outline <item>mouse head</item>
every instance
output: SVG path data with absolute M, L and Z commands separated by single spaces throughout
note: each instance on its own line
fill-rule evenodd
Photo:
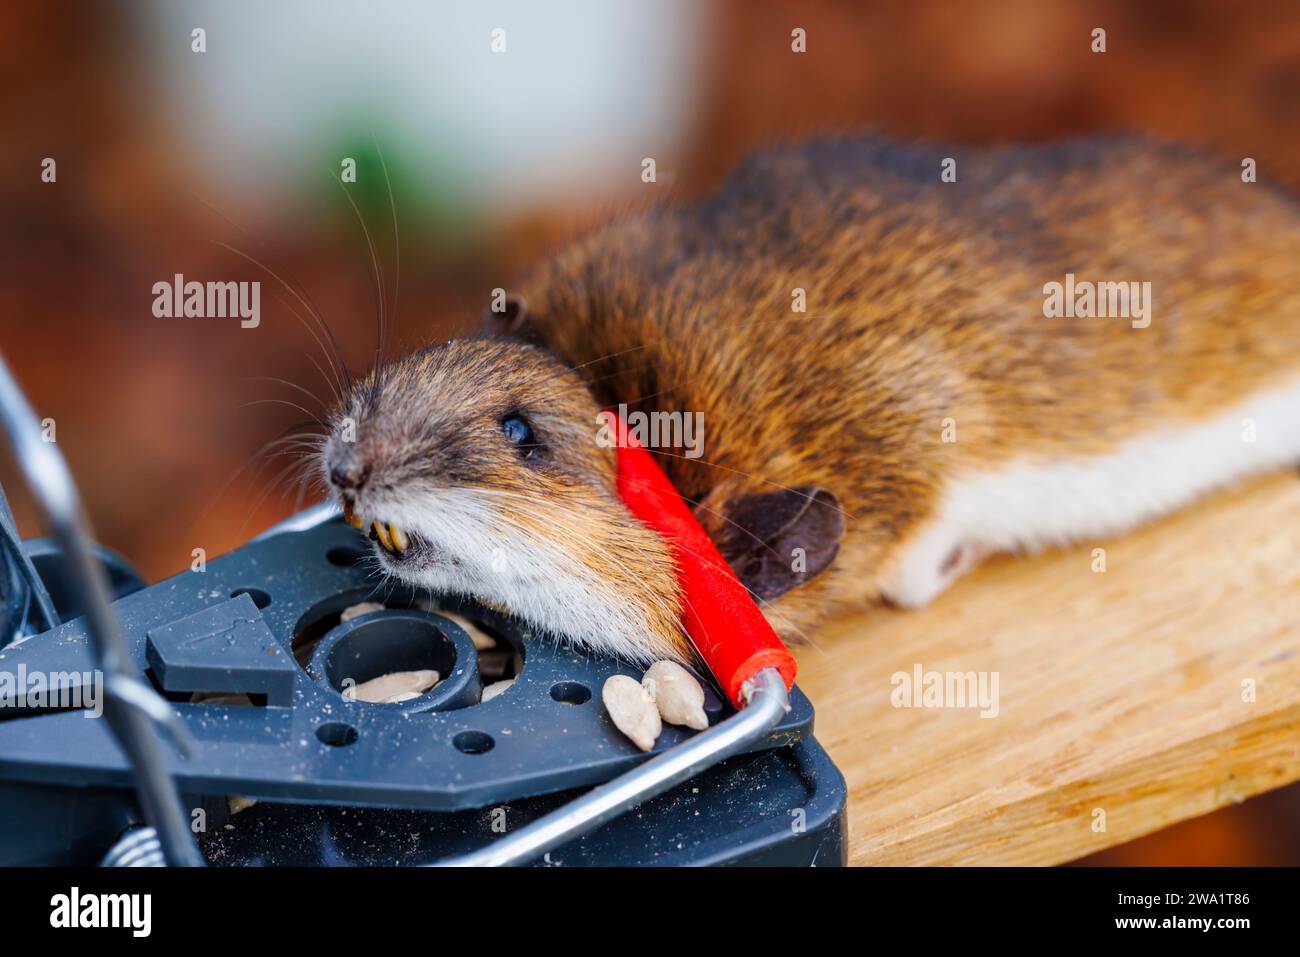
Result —
M 352 523 L 368 533 L 383 571 L 412 585 L 437 592 L 470 596 L 520 617 L 541 632 L 635 661 L 690 658 L 690 647 L 680 628 L 676 573 L 666 544 L 629 513 L 617 495 L 615 449 L 602 445 L 599 407 L 578 375 L 540 347 L 513 340 L 454 340 L 408 355 L 360 381 L 335 416 L 319 462 L 325 479 Z

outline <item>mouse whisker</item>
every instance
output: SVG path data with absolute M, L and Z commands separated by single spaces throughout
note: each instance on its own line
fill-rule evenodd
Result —
M 326 438 L 318 432 L 307 430 L 319 428 L 319 424 L 315 419 L 298 422 L 288 426 L 277 435 L 260 446 L 237 467 L 210 498 L 207 504 L 189 526 L 187 537 L 192 537 L 238 478 L 242 475 L 256 462 L 260 462 L 252 477 L 254 482 L 269 458 L 274 458 L 273 450 L 284 450 L 300 451 L 309 459 L 318 454 Z
M 242 536 L 252 518 L 271 494 L 282 488 L 282 482 L 296 469 L 305 469 L 314 467 L 313 456 L 296 455 L 296 450 L 291 449 L 274 453 L 268 460 L 282 456 L 293 456 L 293 459 L 274 476 L 271 481 L 266 483 L 262 493 L 258 496 L 249 510 L 245 519 L 238 529 L 238 535 Z
M 284 300 L 276 296 L 307 329 L 322 350 L 334 374 L 331 388 L 340 403 L 351 389 L 351 379 L 337 342 L 327 321 L 301 281 L 290 272 L 289 276 L 298 288 L 294 288 L 282 277 L 258 259 L 230 245 L 214 240 L 214 244 L 227 249 L 254 265 L 273 278 L 291 295 L 296 298 L 320 326 L 332 347 L 328 348 L 308 322 Z M 250 233 L 208 200 L 191 189 L 191 195 L 201 204 L 250 241 L 254 241 Z
M 325 371 L 316 360 L 309 349 L 304 349 L 304 355 L 318 371 L 338 404 L 343 402 L 346 394 L 344 383 L 340 378 L 336 365 L 331 359 L 329 349 L 315 327 L 286 299 L 277 292 L 273 294 L 273 300 L 279 303 L 295 317 L 312 338 L 325 356 L 330 368 L 331 375 L 327 375 Z
M 351 389 L 352 385 L 351 378 L 337 341 L 328 323 L 305 289 L 297 290 L 275 271 L 261 261 L 247 253 L 229 244 L 213 239 L 214 244 L 246 260 L 272 277 L 315 318 L 329 345 L 328 349 L 323 341 L 321 347 L 327 357 L 336 368 L 340 379 L 340 393 L 346 395 Z M 306 325 L 306 321 L 299 316 L 300 320 Z M 298 315 L 291 307 L 290 311 Z
M 300 404 L 287 400 L 274 397 L 252 400 L 240 404 L 237 408 L 243 409 L 266 404 L 276 404 L 288 406 L 302 412 L 307 415 L 315 417 L 315 414 Z M 315 418 L 316 423 L 323 428 L 327 428 L 327 424 L 319 418 Z
M 392 338 L 395 331 L 397 318 L 397 305 L 400 292 L 401 261 L 400 244 L 400 235 L 391 180 L 386 162 L 376 136 L 372 132 L 372 138 L 382 169 L 388 194 L 393 233 L 394 251 L 394 283 L 391 312 L 388 318 L 388 326 L 385 339 L 381 344 L 381 357 L 386 356 L 390 350 Z
M 372 293 L 375 299 L 376 341 L 374 369 L 371 379 L 370 400 L 372 404 L 382 385 L 384 370 L 385 328 L 385 318 L 387 310 L 387 292 L 374 240 L 359 208 L 338 173 L 331 170 L 331 175 L 338 184 L 357 219 L 368 249 L 371 267 L 373 287 Z
M 249 377 L 248 381 L 260 381 L 277 383 L 286 386 L 311 399 L 324 410 L 328 408 L 327 403 L 323 402 L 318 394 L 303 386 L 284 378 L 271 376 L 259 376 L 257 377 Z M 318 418 L 323 427 L 326 423 Z

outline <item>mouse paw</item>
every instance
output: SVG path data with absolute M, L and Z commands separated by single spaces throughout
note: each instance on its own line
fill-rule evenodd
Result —
M 893 573 L 886 578 L 881 587 L 881 595 L 890 604 L 907 608 L 918 608 L 927 604 L 950 586 L 954 581 L 974 568 L 985 557 L 986 551 L 973 543 L 923 543 L 902 555 Z

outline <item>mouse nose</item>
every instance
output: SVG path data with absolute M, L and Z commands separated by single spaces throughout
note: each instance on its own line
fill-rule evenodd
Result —
M 364 485 L 370 474 L 370 469 L 368 465 L 363 465 L 354 458 L 348 457 L 331 462 L 329 473 L 330 479 L 337 489 L 355 491 L 360 489 Z

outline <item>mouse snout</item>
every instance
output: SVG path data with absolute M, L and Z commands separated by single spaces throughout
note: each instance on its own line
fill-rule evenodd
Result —
M 371 473 L 369 464 L 361 462 L 355 454 L 350 451 L 341 451 L 332 456 L 329 465 L 329 477 L 332 484 L 341 491 L 358 491 L 364 486 Z

